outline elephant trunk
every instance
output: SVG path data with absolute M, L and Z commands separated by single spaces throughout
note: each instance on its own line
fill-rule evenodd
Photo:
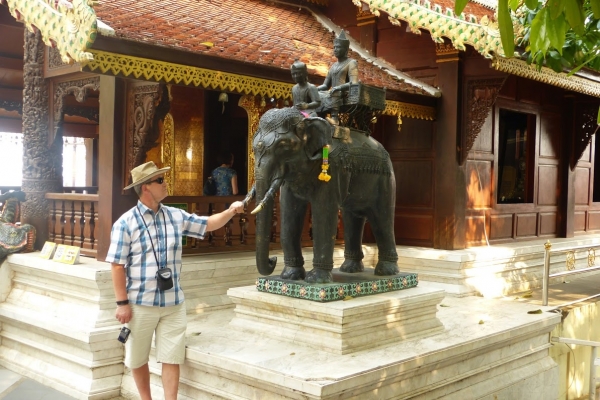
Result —
M 275 179 L 267 192 L 266 182 L 263 180 L 259 180 L 255 183 L 257 202 L 259 204 L 252 214 L 255 214 L 262 210 L 256 218 L 256 262 L 258 271 L 262 275 L 271 275 L 276 266 L 277 257 L 273 257 L 269 258 L 269 246 L 271 234 L 273 211 L 274 201 L 273 197 L 275 192 L 281 187 L 282 179 Z

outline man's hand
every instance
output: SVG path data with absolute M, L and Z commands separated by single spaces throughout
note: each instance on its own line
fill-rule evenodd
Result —
M 117 307 L 115 316 L 118 321 L 123 324 L 128 323 L 131 319 L 132 315 L 132 311 L 130 305 L 122 305 L 124 306 L 119 306 Z
M 241 201 L 236 201 L 230 205 L 229 210 L 230 211 L 231 211 L 233 215 L 244 212 L 244 203 Z

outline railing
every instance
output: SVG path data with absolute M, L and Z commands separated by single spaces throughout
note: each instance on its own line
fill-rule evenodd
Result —
M 594 249 L 600 247 L 600 245 L 582 246 L 578 246 L 552 252 L 551 250 L 552 246 L 549 240 L 544 244 L 545 250 L 542 295 L 542 306 L 548 306 L 548 298 L 549 282 L 550 278 L 562 277 L 571 275 L 600 270 L 600 266 L 594 266 L 596 258 Z M 566 254 L 565 261 L 567 269 L 566 271 L 550 274 L 550 263 L 551 253 L 555 255 L 560 254 Z M 577 258 L 577 254 L 582 252 L 587 252 L 587 268 L 583 268 L 575 269 Z M 564 304 L 563 306 L 583 301 L 600 296 L 600 293 L 583 299 Z M 580 261 L 585 258 L 579 258 Z
M 58 193 L 47 193 L 45 197 L 50 201 L 50 212 L 48 221 L 49 225 L 49 241 L 59 244 L 64 244 L 81 247 L 81 255 L 96 257 L 98 246 L 96 226 L 98 219 L 98 194 Z
M 591 341 L 574 339 L 561 337 L 551 337 L 552 342 L 578 345 L 587 346 L 591 346 L 590 368 L 589 383 L 589 400 L 596 400 L 596 382 L 599 380 L 596 376 L 596 367 L 600 365 L 600 360 L 597 356 L 597 350 L 600 346 L 600 342 Z

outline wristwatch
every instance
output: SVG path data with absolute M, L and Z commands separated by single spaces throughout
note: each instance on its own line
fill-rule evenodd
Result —
M 129 304 L 129 300 L 127 298 L 126 300 L 116 301 L 116 303 L 118 306 L 127 305 Z

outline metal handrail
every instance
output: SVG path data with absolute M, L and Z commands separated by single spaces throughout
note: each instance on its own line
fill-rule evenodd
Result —
M 596 400 L 596 366 L 600 365 L 600 359 L 597 358 L 597 348 L 600 347 L 600 342 L 591 341 L 560 337 L 552 337 L 551 340 L 553 342 L 586 346 L 590 346 L 591 348 L 590 368 L 589 385 L 589 400 Z
M 547 307 L 548 302 L 549 278 L 559 277 L 593 271 L 596 270 L 600 270 L 600 266 L 590 266 L 587 268 L 583 268 L 559 272 L 558 273 L 550 274 L 550 257 L 552 245 L 549 240 L 544 244 L 545 250 L 544 261 L 544 265 L 542 295 L 542 305 Z M 555 250 L 554 253 L 573 253 L 578 250 L 588 249 L 595 247 L 600 247 L 599 245 L 594 245 L 590 246 L 578 246 L 567 249 L 559 250 Z M 590 265 L 589 260 L 589 254 L 588 257 L 588 265 Z M 595 261 L 595 254 L 594 259 Z

